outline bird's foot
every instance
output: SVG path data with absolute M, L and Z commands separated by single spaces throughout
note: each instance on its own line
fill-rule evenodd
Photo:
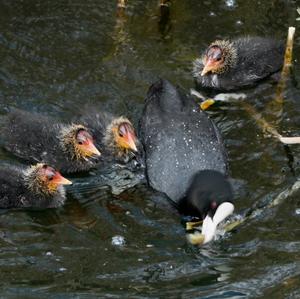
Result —
M 193 229 L 197 228 L 202 225 L 202 221 L 198 221 L 194 222 L 186 222 L 186 231 L 195 230 Z
M 202 245 L 204 243 L 205 237 L 203 234 L 198 231 L 191 233 L 187 233 L 186 236 L 187 239 L 190 244 L 195 245 Z
M 208 99 L 204 101 L 200 104 L 200 108 L 205 111 L 206 110 L 215 103 L 215 100 L 213 99 Z

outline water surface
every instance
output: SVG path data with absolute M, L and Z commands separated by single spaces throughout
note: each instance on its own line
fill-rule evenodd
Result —
M 83 188 L 69 194 L 67 204 L 61 209 L 42 211 L 0 211 L 0 298 L 238 298 L 262 297 L 267 298 L 300 298 L 300 239 L 299 192 L 289 197 L 280 206 L 265 210 L 230 234 L 202 248 L 196 248 L 187 244 L 179 216 L 155 204 L 161 197 L 142 184 L 117 195 L 112 195 L 109 188 Z M 2 0 L 0 6 L 0 113 L 5 114 L 10 107 L 17 107 L 54 116 L 67 123 L 82 106 L 96 104 L 112 112 L 127 115 L 137 123 L 148 87 L 160 76 L 188 90 L 194 86 L 191 74 L 191 62 L 207 44 L 218 38 L 246 35 L 265 35 L 284 39 L 289 25 L 296 25 L 293 75 L 287 86 L 282 114 L 275 118 L 268 104 L 274 99 L 276 86 L 266 83 L 263 87 L 247 90 L 247 100 L 282 133 L 288 135 L 299 134 L 300 109 L 299 68 L 300 29 L 296 10 L 298 1 L 260 1 L 256 0 L 224 1 L 173 1 L 169 18 L 161 20 L 156 0 L 130 0 L 124 18 L 116 18 L 116 1 L 101 0 L 45 1 Z M 294 183 L 299 174 L 300 146 L 285 147 L 269 136 L 265 135 L 241 104 L 233 103 L 214 109 L 211 113 L 224 136 L 237 195 L 236 212 L 241 212 L 253 205 L 267 202 Z M 1 151 L 0 160 L 21 163 L 8 154 Z M 124 237 L 124 245 L 113 245 L 111 239 L 116 236 Z M 95 180 L 95 174 L 84 177 L 74 177 L 78 182 Z

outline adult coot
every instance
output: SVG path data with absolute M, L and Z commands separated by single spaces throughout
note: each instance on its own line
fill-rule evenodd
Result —
M 234 90 L 253 85 L 259 81 L 279 71 L 283 67 L 284 53 L 284 43 L 275 39 L 259 37 L 244 37 L 231 40 L 218 40 L 210 44 L 201 57 L 195 60 L 193 64 L 193 74 L 197 84 L 201 87 L 227 91 Z
M 141 139 L 145 150 L 146 167 L 148 182 L 153 188 L 166 194 L 175 204 L 182 214 L 194 216 L 204 219 L 208 215 L 211 221 L 221 203 L 228 202 L 232 207 L 231 212 L 233 211 L 231 187 L 224 175 L 227 171 L 227 158 L 221 137 L 218 130 L 214 124 L 192 99 L 184 94 L 180 89 L 176 88 L 166 80 L 160 80 L 151 86 L 148 92 L 140 124 Z M 224 213 L 218 213 L 218 219 L 228 216 L 228 210 Z M 210 225 L 204 232 L 211 232 Z M 207 236 L 207 240 L 212 239 Z
M 1 130 L 1 137 L 4 143 L 5 148 L 17 156 L 26 160 L 31 163 L 38 162 L 44 162 L 60 170 L 64 173 L 72 173 L 82 171 L 86 171 L 95 166 L 96 162 L 94 158 L 100 156 L 100 153 L 93 143 L 93 137 L 85 126 L 72 124 L 68 125 L 56 122 L 52 118 L 24 111 L 17 109 L 13 109 L 4 120 Z
M 65 191 L 63 185 L 73 184 L 61 175 L 60 173 L 53 168 L 45 164 L 39 163 L 35 165 L 27 168 L 7 166 L 0 166 L 0 208 L 27 208 L 31 207 L 42 208 L 51 208 L 63 205 L 65 198 Z

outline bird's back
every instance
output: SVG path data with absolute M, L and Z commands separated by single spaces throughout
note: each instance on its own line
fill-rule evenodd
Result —
M 22 173 L 23 169 L 5 165 L 1 165 L 0 168 L 0 208 L 5 208 L 18 207 L 22 206 L 25 201 L 27 192 L 26 186 L 25 188 Z
M 220 135 L 214 124 L 192 99 L 183 94 L 179 89 L 174 87 L 167 80 L 161 80 L 152 85 L 148 93 L 142 117 L 140 121 L 141 138 L 145 148 L 146 158 L 147 173 L 149 184 L 156 190 L 166 193 L 172 200 L 177 201 L 184 196 L 193 175 L 198 171 L 202 169 L 211 169 L 218 170 L 224 173 L 227 169 L 227 161 L 225 152 Z
M 57 133 L 59 133 L 60 127 L 54 124 L 53 120 L 45 116 L 31 113 L 17 109 L 14 109 L 5 117 L 3 123 L 1 131 L 1 138 L 5 148 L 17 156 L 24 159 L 29 162 L 32 163 L 43 161 L 47 162 L 49 164 L 53 164 L 53 158 L 57 155 L 59 144 Z
M 236 67 L 232 71 L 227 74 L 229 75 L 230 73 L 234 74 L 233 78 L 239 83 L 243 86 L 251 85 L 253 83 L 263 79 L 277 72 L 281 69 L 283 65 L 284 55 L 284 43 L 275 39 L 259 37 L 247 37 L 234 40 L 233 43 L 237 49 L 238 53 L 238 59 Z

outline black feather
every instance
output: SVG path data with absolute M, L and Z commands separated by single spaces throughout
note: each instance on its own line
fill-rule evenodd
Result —
M 178 207 L 181 213 L 185 215 L 198 217 L 204 219 L 208 213 L 212 218 L 217 208 L 221 203 L 228 202 L 232 203 L 233 199 L 233 193 L 231 185 L 225 176 L 221 173 L 216 171 L 210 170 L 206 170 L 197 172 L 195 175 L 185 197 L 180 200 Z
M 30 163 L 43 162 L 59 170 L 64 173 L 70 173 L 88 170 L 95 166 L 95 162 L 92 160 L 76 160 L 74 159 L 64 152 L 60 143 L 59 135 L 61 130 L 65 125 L 49 117 L 24 111 L 17 109 L 13 109 L 4 119 L 1 131 L 1 138 L 6 150 L 11 152 L 18 157 L 23 159 Z
M 166 193 L 173 201 L 177 202 L 184 196 L 194 174 L 200 170 L 209 169 L 217 170 L 223 173 L 227 173 L 227 158 L 221 137 L 215 125 L 193 100 L 165 80 L 160 80 L 151 86 L 148 92 L 145 105 L 140 123 L 141 139 L 145 149 L 146 155 L 146 165 L 149 184 L 156 190 Z

